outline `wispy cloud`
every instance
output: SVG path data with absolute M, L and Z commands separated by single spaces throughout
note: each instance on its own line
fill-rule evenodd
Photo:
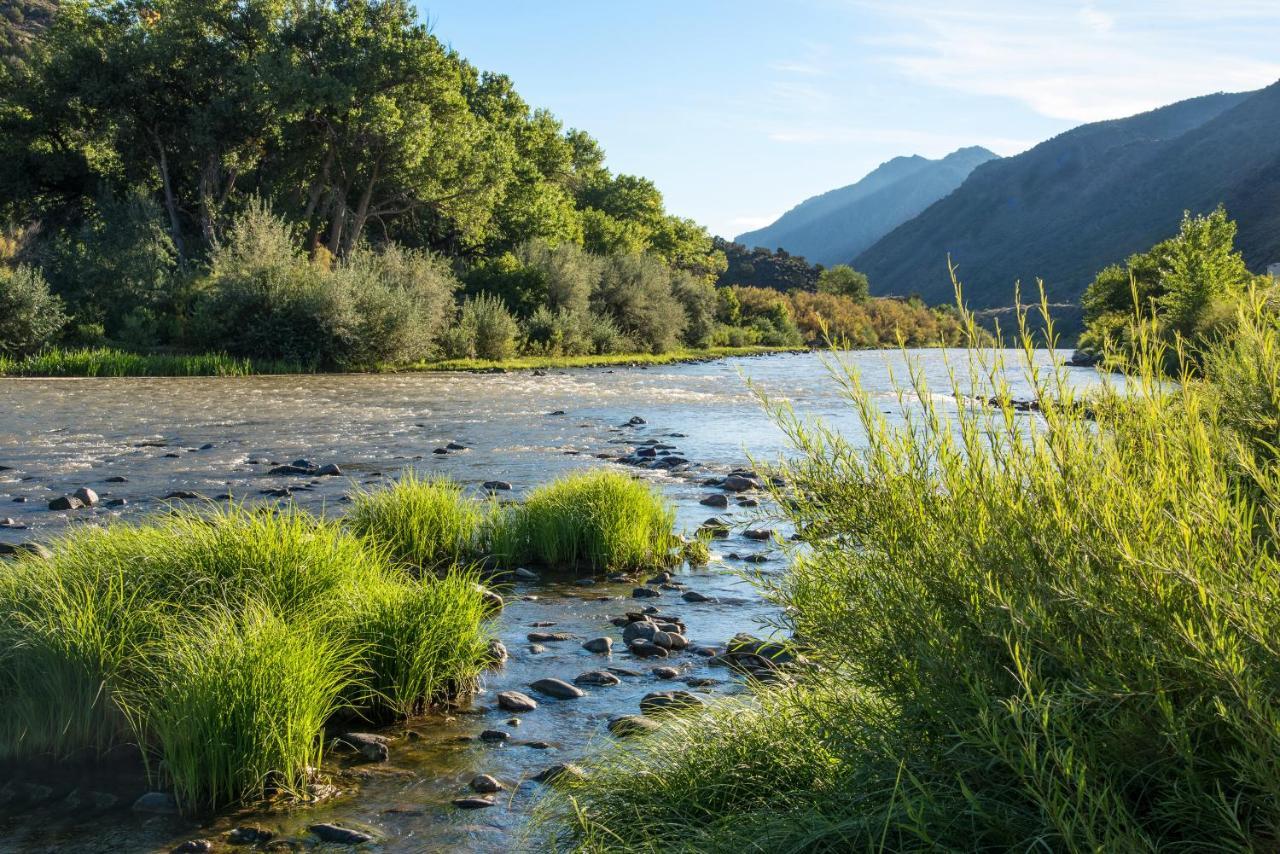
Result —
M 1239 51 L 1233 43 L 1248 40 L 1253 47 L 1280 44 L 1280 8 L 1273 2 L 1222 0 L 1212 5 L 1212 16 L 1202 5 L 1179 1 L 1155 3 L 1048 2 L 1034 5 L 1001 0 L 980 7 L 957 8 L 956 4 L 913 0 L 888 4 L 880 0 L 851 0 L 853 4 L 884 19 L 888 34 L 866 40 L 883 61 L 919 82 L 974 94 L 1013 98 L 1048 118 L 1089 122 L 1131 114 L 1187 97 L 1216 91 L 1258 88 L 1280 78 L 1280 51 Z

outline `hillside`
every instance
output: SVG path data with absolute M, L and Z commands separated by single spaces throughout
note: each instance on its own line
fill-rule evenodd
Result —
M 56 10 L 56 0 L 3 0 L 0 4 L 0 62 L 7 64 L 15 64 L 21 62 L 32 40 L 47 28 Z
M 898 157 L 883 164 L 856 183 L 810 198 L 791 209 L 770 226 L 738 236 L 736 242 L 752 247 L 783 248 L 790 253 L 827 266 L 848 262 L 879 239 L 958 187 L 975 167 L 998 156 L 980 146 L 958 150 L 937 161 L 918 156 Z
M 1128 118 L 1086 125 L 1057 136 L 1024 153 L 977 167 L 960 188 L 856 257 L 854 264 L 870 276 L 874 293 L 918 293 L 931 303 L 953 298 L 946 268 L 948 255 L 958 266 L 968 302 L 977 309 L 1011 304 L 1015 280 L 1030 284 L 1042 277 L 1052 301 L 1076 302 L 1096 271 L 1175 233 L 1183 211 L 1205 212 L 1222 203 L 1240 225 L 1239 244 L 1249 265 L 1257 270 L 1280 257 L 1280 114 L 1280 83 L 1258 92 L 1208 95 Z

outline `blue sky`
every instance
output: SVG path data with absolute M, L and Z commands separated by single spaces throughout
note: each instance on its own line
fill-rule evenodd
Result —
M 935 158 L 964 145 L 980 144 L 1007 156 L 1083 122 L 1121 117 L 1194 95 L 1259 88 L 1280 79 L 1280 0 L 1126 0 L 1122 2 L 882 0 L 418 0 L 419 10 L 440 38 L 482 68 L 509 74 L 527 101 L 594 135 L 604 146 L 612 170 L 648 176 L 659 185 L 672 212 L 694 218 L 726 237 L 763 225 L 806 197 L 853 181 L 892 156 L 917 153 Z

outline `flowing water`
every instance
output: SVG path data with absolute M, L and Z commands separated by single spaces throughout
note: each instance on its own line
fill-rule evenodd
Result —
M 418 374 L 136 379 L 0 379 L 0 521 L 1 542 L 46 541 L 67 526 L 141 517 L 167 506 L 172 493 L 296 504 L 329 515 L 340 514 L 354 485 L 373 485 L 408 468 L 452 477 L 481 495 L 483 481 L 508 481 L 511 498 L 573 469 L 610 464 L 644 440 L 657 439 L 691 462 L 689 469 L 672 473 L 627 468 L 657 483 L 677 507 L 679 526 L 690 532 L 715 512 L 697 502 L 711 491 L 701 480 L 787 452 L 783 435 L 763 411 L 748 384 L 791 403 L 800 414 L 825 419 L 857 441 L 857 427 L 846 399 L 815 354 L 792 354 L 660 367 L 481 374 Z M 198 825 L 176 816 L 146 816 L 129 810 L 137 791 L 96 787 L 92 779 L 57 786 L 20 780 L 0 781 L 0 848 L 27 851 L 166 851 L 187 838 L 218 838 L 246 820 L 270 828 L 279 838 L 312 848 L 307 825 L 329 820 L 372 832 L 380 851 L 511 851 L 526 846 L 525 822 L 541 786 L 528 778 L 552 764 L 581 757 L 608 740 L 607 719 L 636 712 L 639 698 L 649 691 L 688 687 L 681 680 L 715 680 L 700 690 L 710 697 L 743 691 L 741 680 L 689 652 L 664 661 L 640 661 L 621 651 L 607 659 L 581 649 L 581 640 L 547 644 L 537 653 L 525 637 L 537 622 L 586 638 L 620 633 L 608 620 L 637 606 L 625 584 L 579 585 L 571 578 L 546 578 L 510 588 L 497 633 L 512 652 L 506 667 L 489 673 L 471 706 L 392 728 L 391 762 L 374 766 L 337 762 L 331 770 L 341 794 L 316 806 L 220 816 Z M 692 646 L 721 644 L 739 630 L 767 635 L 770 610 L 742 575 L 785 571 L 785 556 L 777 544 L 743 539 L 740 531 L 762 512 L 731 505 L 726 514 L 741 526 L 715 545 L 716 559 L 705 569 L 682 569 L 678 581 L 719 601 L 689 605 L 673 592 L 650 602 L 685 619 Z M 493 702 L 494 693 L 549 676 L 566 679 L 608 665 L 628 671 L 619 686 L 591 689 L 583 700 L 543 702 L 515 725 Z M 891 377 L 906 378 L 906 358 L 898 352 L 859 352 L 846 356 L 891 419 L 901 417 Z M 507 785 L 495 807 L 468 813 L 451 805 L 477 773 L 491 773 Z M 963 353 L 935 350 L 912 353 L 937 393 L 949 390 L 947 362 L 963 365 Z M 344 476 L 315 479 L 270 476 L 269 468 L 298 458 L 339 465 Z M 47 510 L 50 499 L 90 486 L 103 500 L 97 508 L 63 512 Z M 511 739 L 496 745 L 473 738 L 486 728 L 509 731 Z M 674 683 L 653 676 L 654 665 L 674 665 L 682 672 Z M 1092 369 L 1068 369 L 1075 384 L 1097 382 Z M 1016 397 L 1031 394 L 1023 382 L 1011 389 Z M 289 499 L 263 493 L 288 487 Z M 450 442 L 467 448 L 441 454 Z M 635 415 L 645 423 L 623 427 Z

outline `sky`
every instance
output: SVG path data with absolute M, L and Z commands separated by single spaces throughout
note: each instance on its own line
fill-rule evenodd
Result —
M 855 181 L 894 155 L 939 157 L 962 146 L 983 145 L 1004 157 L 1082 123 L 1121 117 L 1200 94 L 1257 89 L 1280 79 L 1280 0 L 985 0 L 417 0 L 420 14 L 437 36 L 482 69 L 509 74 L 527 103 L 552 110 L 567 126 L 586 130 L 602 143 L 611 170 L 650 177 L 663 193 L 669 211 L 699 221 L 726 238 L 767 224 L 805 198 Z

